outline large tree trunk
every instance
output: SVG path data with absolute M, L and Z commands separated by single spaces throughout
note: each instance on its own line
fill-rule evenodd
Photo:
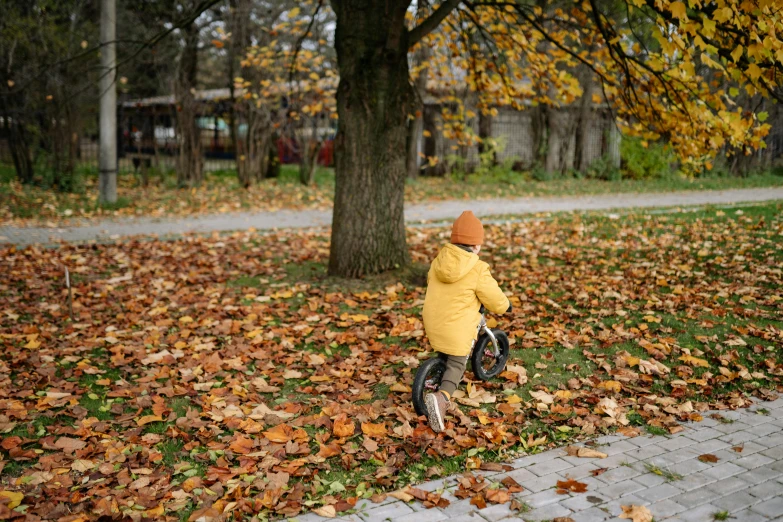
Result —
M 300 168 L 299 172 L 301 185 L 310 186 L 314 181 L 318 162 L 318 158 L 323 144 L 318 135 L 318 117 L 313 115 L 310 119 L 311 127 L 309 131 L 306 127 L 301 130 L 300 139 L 301 147 Z
M 593 119 L 596 113 L 593 109 L 594 104 L 592 100 L 593 88 L 593 80 L 591 71 L 584 67 L 580 76 L 580 82 L 583 89 L 583 94 L 579 104 L 579 113 L 577 121 L 576 134 L 575 157 L 576 169 L 585 174 L 590 166 L 591 160 L 588 143 L 593 129 Z
M 102 75 L 100 81 L 100 130 L 99 134 L 100 144 L 99 169 L 99 201 L 103 203 L 115 203 L 117 199 L 117 127 L 116 82 L 115 40 L 116 28 L 116 11 L 115 0 L 102 0 L 101 7 L 101 55 Z
M 198 66 L 198 47 L 199 33 L 197 25 L 194 21 L 183 29 L 185 44 L 180 61 L 177 85 L 177 100 L 178 104 L 177 127 L 179 150 L 177 177 L 179 186 L 194 186 L 200 184 L 203 179 L 203 166 L 200 131 L 197 124 L 198 108 L 194 93 L 195 89 Z
M 480 140 L 481 140 L 478 145 L 479 154 L 483 154 L 491 150 L 488 144 L 488 140 L 492 137 L 492 122 L 493 120 L 491 114 L 486 114 L 482 111 L 479 111 L 479 115 L 478 132 Z M 492 151 L 492 163 L 494 166 L 497 162 L 497 151 Z
M 409 178 L 414 179 L 420 175 L 421 153 L 420 147 L 424 129 L 424 111 L 425 107 L 424 100 L 427 94 L 426 86 L 429 72 L 429 68 L 425 65 L 429 59 L 429 48 L 425 45 L 421 45 L 414 57 L 417 66 L 422 66 L 414 85 L 416 97 L 416 103 L 413 118 L 410 122 L 408 135 L 407 152 L 407 170 Z M 425 9 L 425 3 L 419 2 L 419 10 Z
M 339 128 L 335 143 L 336 179 L 332 237 L 329 267 L 329 274 L 345 277 L 358 277 L 391 269 L 409 263 L 406 241 L 403 210 L 406 157 L 407 122 L 414 99 L 407 60 L 408 38 L 404 20 L 408 1 L 369 2 L 365 0 L 332 0 L 337 17 L 335 40 L 340 76 L 337 98 Z

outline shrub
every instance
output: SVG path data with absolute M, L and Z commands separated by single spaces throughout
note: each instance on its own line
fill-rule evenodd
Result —
M 614 166 L 611 159 L 608 155 L 604 155 L 592 162 L 588 169 L 586 178 L 612 181 L 616 181 L 622 179 L 622 171 Z
M 659 143 L 650 143 L 645 147 L 641 139 L 629 137 L 624 137 L 621 143 L 621 154 L 624 177 L 635 179 L 647 179 L 668 177 L 672 169 L 671 165 L 677 160 L 667 145 Z

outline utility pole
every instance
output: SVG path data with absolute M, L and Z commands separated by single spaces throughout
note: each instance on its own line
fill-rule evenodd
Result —
M 100 126 L 99 137 L 100 141 L 99 164 L 99 202 L 104 203 L 117 203 L 117 131 L 116 56 L 115 51 L 116 29 L 116 7 L 115 0 L 101 0 L 100 40 L 101 46 L 100 110 Z

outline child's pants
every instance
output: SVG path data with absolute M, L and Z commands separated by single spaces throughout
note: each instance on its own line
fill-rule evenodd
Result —
M 453 395 L 462 379 L 467 363 L 468 356 L 454 356 L 441 353 L 440 352 L 439 357 L 446 362 L 446 368 L 442 378 L 439 390 L 444 391 L 450 396 Z

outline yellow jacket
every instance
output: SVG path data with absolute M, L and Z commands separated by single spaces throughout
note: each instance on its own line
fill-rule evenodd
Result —
M 431 345 L 435 350 L 449 355 L 466 356 L 470 353 L 472 343 L 477 337 L 477 329 L 480 322 L 479 308 L 482 303 L 492 313 L 505 313 L 509 306 L 509 301 L 491 275 L 487 263 L 479 260 L 477 255 L 466 251 L 453 244 L 447 244 L 440 252 L 432 264 L 428 274 L 428 284 L 423 311 L 424 326 Z

